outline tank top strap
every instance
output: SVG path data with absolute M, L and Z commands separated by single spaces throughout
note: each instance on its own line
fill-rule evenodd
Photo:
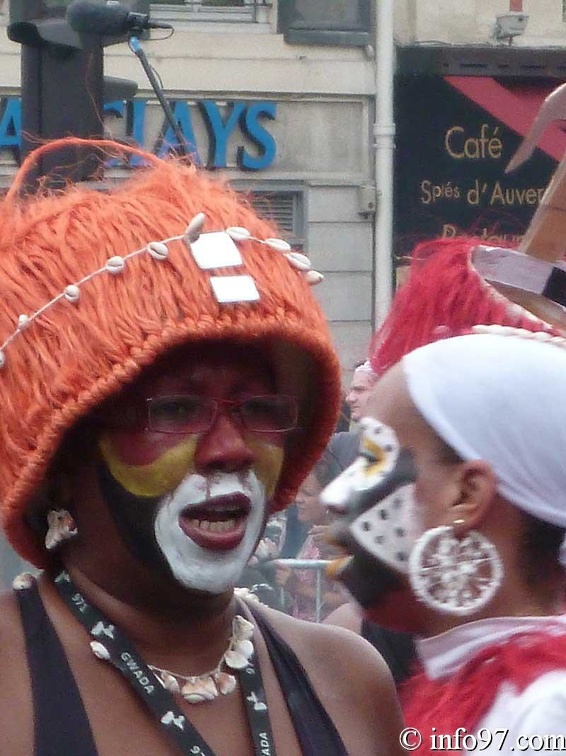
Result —
M 248 602 L 247 607 L 251 612 L 260 630 L 266 645 L 290 714 L 303 754 L 324 754 L 324 756 L 348 756 L 345 746 L 333 722 L 315 692 L 305 670 L 294 652 L 286 642 L 280 637 L 263 616 Z
M 34 716 L 34 756 L 61 756 L 65 754 L 76 756 L 97 756 L 94 739 L 81 696 L 61 643 L 44 607 L 35 580 L 30 588 L 16 591 L 23 627 L 27 659 L 31 681 Z

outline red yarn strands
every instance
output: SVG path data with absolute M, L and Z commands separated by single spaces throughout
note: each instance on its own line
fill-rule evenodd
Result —
M 525 633 L 485 649 L 468 662 L 461 670 L 448 679 L 431 681 L 425 674 L 419 674 L 409 681 L 402 692 L 403 708 L 407 726 L 417 728 L 423 736 L 423 743 L 419 750 L 419 756 L 427 756 L 434 753 L 430 737 L 432 733 L 454 734 L 461 727 L 473 733 L 493 704 L 503 682 L 511 683 L 519 694 L 539 677 L 549 672 L 566 668 L 566 633 Z
M 475 325 L 504 325 L 535 331 L 547 331 L 561 335 L 561 333 L 502 296 L 477 273 L 471 262 L 472 250 L 483 242 L 471 236 L 449 239 L 437 239 L 419 244 L 414 250 L 408 281 L 397 293 L 387 318 L 374 336 L 370 349 L 370 362 L 377 373 L 382 374 L 410 351 L 433 341 L 467 332 Z

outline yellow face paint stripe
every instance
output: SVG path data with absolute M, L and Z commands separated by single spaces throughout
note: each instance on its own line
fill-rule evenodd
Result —
M 154 461 L 146 465 L 133 465 L 125 463 L 120 460 L 115 447 L 108 435 L 103 435 L 98 443 L 103 458 L 110 472 L 117 482 L 130 493 L 140 497 L 160 497 L 176 489 L 187 475 L 194 471 L 194 459 L 196 447 L 196 438 L 190 438 L 169 449 Z
M 274 492 L 281 473 L 284 459 L 284 449 L 281 447 L 249 439 L 247 442 L 249 447 L 254 453 L 256 460 L 254 466 L 255 471 L 259 479 L 265 487 L 267 499 L 270 499 Z

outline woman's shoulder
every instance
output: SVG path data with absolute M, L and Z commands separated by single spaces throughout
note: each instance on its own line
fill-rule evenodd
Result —
M 322 623 L 345 628 L 359 634 L 361 630 L 362 622 L 362 617 L 360 612 L 352 602 L 346 601 L 331 612 L 323 621 Z
M 14 592 L 0 594 L 0 729 L 3 745 L 9 744 L 9 752 L 15 756 L 32 753 L 33 716 L 27 659 L 21 619 L 17 600 Z
M 5 653 L 8 647 L 5 644 L 5 639 L 13 636 L 16 631 L 21 632 L 21 624 L 20 615 L 14 591 L 5 591 L 0 594 L 0 653 Z
M 386 753 L 390 755 L 400 753 L 398 737 L 403 725 L 392 677 L 380 654 L 365 640 L 351 631 L 340 627 L 301 620 L 261 607 L 261 615 L 293 651 L 324 708 L 330 716 L 349 747 L 349 753 Z M 363 742 L 358 738 L 363 731 Z
M 348 679 L 369 681 L 378 687 L 381 680 L 389 684 L 390 674 L 387 666 L 380 655 L 371 644 L 351 630 L 329 624 L 301 620 L 270 608 L 262 606 L 259 610 L 264 618 L 277 633 L 293 650 L 307 671 L 311 660 L 318 661 L 324 656 L 325 662 L 324 667 L 328 674 L 337 674 L 337 670 L 348 670 Z

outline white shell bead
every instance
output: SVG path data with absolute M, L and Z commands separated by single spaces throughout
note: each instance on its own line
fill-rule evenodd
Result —
M 220 694 L 226 695 L 234 691 L 236 687 L 236 679 L 234 676 L 224 672 L 218 672 L 215 676 L 215 681 Z
M 205 214 L 201 212 L 196 215 L 193 218 L 190 222 L 185 232 L 185 240 L 191 243 L 197 240 L 201 234 L 203 230 L 206 218 Z
M 234 650 L 229 650 L 231 651 L 226 652 L 224 659 L 226 665 L 232 669 L 243 669 L 248 666 L 249 658 L 246 656 Z
M 102 660 L 110 660 L 110 655 L 108 651 L 105 646 L 101 643 L 97 641 L 91 641 L 90 646 L 92 651 L 96 657 Z
M 180 686 L 176 678 L 171 675 L 167 673 L 163 673 L 159 675 L 159 677 L 165 689 L 173 693 L 180 693 Z
M 190 703 L 199 703 L 207 699 L 202 690 L 200 686 L 196 686 L 194 682 L 188 681 L 181 688 L 181 695 Z
M 215 699 L 218 695 L 218 690 L 213 680 L 209 678 L 210 679 L 205 679 L 193 681 L 189 680 L 181 687 L 181 694 L 189 703 L 198 703 L 203 701 Z
M 226 232 L 230 238 L 234 241 L 245 241 L 251 239 L 251 232 L 245 228 L 241 227 L 234 226 L 226 229 Z
M 157 241 L 152 241 L 147 245 L 147 249 L 149 253 L 154 259 L 159 260 L 164 260 L 168 257 L 169 251 L 167 246 L 165 243 Z
M 0 351 L 0 369 L 4 367 L 6 363 L 6 360 L 5 355 L 3 351 Z
M 240 615 L 236 615 L 233 621 L 233 632 L 236 640 L 241 640 L 248 639 L 252 638 L 254 630 L 254 625 L 249 621 Z
M 21 331 L 25 329 L 29 324 L 30 319 L 28 315 L 23 314 L 21 315 L 20 315 L 18 319 L 18 323 L 17 327 L 19 331 Z
M 66 287 L 64 291 L 64 296 L 67 301 L 74 303 L 78 301 L 80 297 L 80 290 L 78 286 L 74 284 L 71 284 Z
M 123 257 L 119 256 L 113 256 L 107 260 L 105 267 L 108 272 L 114 275 L 118 274 L 122 272 L 125 266 L 125 261 Z
M 238 653 L 245 657 L 249 660 L 253 654 L 254 648 L 252 641 L 247 639 L 242 640 L 238 640 L 234 645 L 233 650 Z
M 28 572 L 24 572 L 16 576 L 12 582 L 12 586 L 14 590 L 23 590 L 27 589 L 31 587 L 35 581 L 34 575 Z
M 264 243 L 269 247 L 273 249 L 282 253 L 289 253 L 292 249 L 291 245 L 286 241 L 281 239 L 275 238 L 269 238 L 264 240 Z
M 284 255 L 292 266 L 299 270 L 304 271 L 308 271 L 312 269 L 312 265 L 308 257 L 301 253 L 296 252 L 292 252 Z
M 316 285 L 320 283 L 324 280 L 324 276 L 319 272 L 314 270 L 310 270 L 304 274 L 304 278 L 309 285 Z

